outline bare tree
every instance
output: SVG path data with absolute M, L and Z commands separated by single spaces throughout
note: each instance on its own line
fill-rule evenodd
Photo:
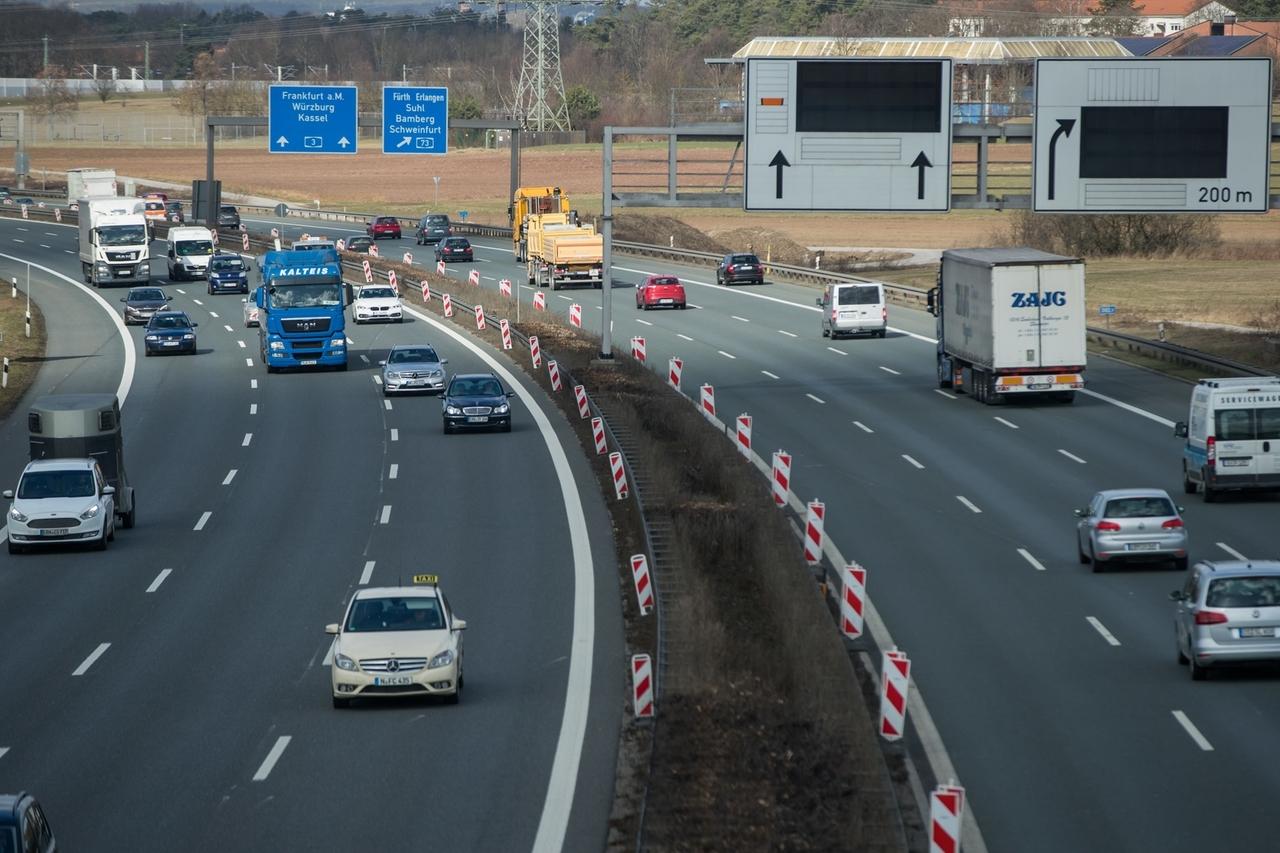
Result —
M 78 99 L 66 83 L 67 73 L 61 66 L 51 65 L 37 75 L 37 83 L 34 91 L 26 100 L 33 113 L 45 117 L 50 137 L 52 137 L 52 125 L 54 119 L 70 115 L 78 110 Z
M 107 69 L 105 75 L 97 78 L 93 81 L 93 87 L 97 96 L 102 103 L 106 103 L 117 91 L 117 86 L 115 78 L 111 75 L 111 70 Z

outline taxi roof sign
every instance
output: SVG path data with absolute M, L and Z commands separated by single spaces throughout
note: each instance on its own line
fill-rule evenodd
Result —
M 412 577 L 412 582 L 415 584 L 419 584 L 438 585 L 439 580 L 438 575 L 432 574 L 417 574 Z

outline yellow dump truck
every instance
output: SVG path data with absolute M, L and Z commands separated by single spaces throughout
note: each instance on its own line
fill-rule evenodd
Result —
M 549 214 L 570 214 L 570 199 L 562 193 L 560 187 L 521 187 L 516 190 L 508 214 L 513 237 L 513 247 L 516 263 L 524 262 L 528 260 L 527 241 L 528 221 L 530 217 Z
M 591 225 L 582 225 L 572 222 L 566 213 L 529 216 L 526 222 L 528 284 L 558 290 L 567 285 L 588 285 L 601 288 L 603 280 L 603 239 Z

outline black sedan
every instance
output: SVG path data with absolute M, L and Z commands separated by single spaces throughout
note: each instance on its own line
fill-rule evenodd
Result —
M 443 260 L 447 262 L 452 261 L 463 261 L 470 262 L 474 260 L 472 247 L 467 238 L 463 237 L 447 237 L 438 244 L 435 250 L 435 257 L 437 261 Z
M 346 251 L 368 253 L 370 247 L 374 245 L 374 238 L 367 236 L 355 236 L 345 240 L 344 247 Z
M 144 324 L 149 321 L 156 312 L 166 309 L 171 299 L 162 289 L 154 287 L 134 287 L 129 290 L 126 296 L 119 299 L 124 305 L 124 321 L 126 325 L 139 324 Z
M 744 283 L 763 284 L 764 278 L 764 268 L 757 256 L 753 254 L 739 253 L 725 255 L 720 262 L 716 271 L 716 278 L 717 284 L 727 285 L 737 283 Z
M 153 316 L 146 326 L 144 340 L 146 356 L 161 353 L 173 352 L 195 354 L 197 350 L 197 342 L 195 328 L 198 324 L 192 321 L 184 311 L 160 311 Z
M 447 435 L 456 429 L 475 428 L 496 428 L 504 432 L 511 432 L 511 411 L 509 399 L 515 392 L 507 392 L 494 374 L 460 374 L 453 377 L 442 396 L 443 432 Z

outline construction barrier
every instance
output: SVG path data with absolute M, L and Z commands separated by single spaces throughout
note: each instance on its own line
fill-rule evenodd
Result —
M 436 273 L 442 276 L 446 274 L 446 265 L 443 260 L 439 260 L 436 265 Z
M 274 241 L 274 249 L 277 251 L 282 251 L 282 246 L 281 241 L 279 237 L 275 237 L 273 243 Z
M 590 413 L 588 397 L 584 385 L 574 385 L 574 394 L 581 418 L 587 418 Z
M 376 258 L 380 257 L 380 252 L 376 244 L 372 244 L 368 249 L 368 254 Z M 304 240 L 308 239 L 308 235 L 304 234 L 302 239 Z
M 533 296 L 533 305 L 536 310 L 545 311 L 545 294 L 539 291 L 536 291 Z
M 216 228 L 211 230 L 211 241 L 212 245 L 216 247 L 219 242 L 219 233 Z M 24 219 L 25 217 L 25 207 L 24 209 Z
M 537 336 L 530 336 L 528 339 L 533 368 L 538 369 L 541 367 L 542 361 L 539 344 Z
M 303 242 L 311 239 L 311 235 L 307 232 L 303 232 L 300 238 Z M 370 253 L 376 256 L 376 252 L 372 250 L 376 249 L 376 245 L 371 247 Z
M 635 717 L 639 719 L 651 719 L 654 715 L 654 696 L 651 657 L 645 654 L 637 654 L 632 657 L 633 705 Z
M 468 275 L 468 284 L 474 286 L 479 286 L 480 282 L 480 275 L 478 270 L 471 270 Z
M 611 452 L 609 455 L 612 477 L 615 488 L 615 495 L 618 500 L 622 500 L 628 497 L 629 493 L 629 489 L 621 452 Z
M 476 327 L 478 331 L 482 331 L 486 329 L 486 324 L 484 310 L 482 305 L 477 304 L 474 308 Z
M 25 220 L 25 219 L 29 219 L 28 206 L 23 204 L 20 209 L 21 209 L 21 218 Z
M 669 362 L 669 369 L 668 382 L 678 393 L 681 389 L 681 377 L 683 365 L 682 359 L 673 357 Z
M 643 617 L 654 607 L 654 598 L 646 554 L 636 554 L 631 556 L 630 560 L 640 613 Z
M 716 413 L 713 385 L 708 384 L 703 384 L 700 388 L 700 399 L 702 412 L 709 417 L 715 417 Z
M 846 638 L 855 639 L 861 637 L 864 629 L 864 610 L 866 598 L 866 570 L 856 564 L 849 564 L 842 571 L 842 586 L 840 604 L 840 631 Z
M 250 245 L 250 240 L 249 236 L 247 232 L 242 233 L 242 237 L 241 241 L 242 245 L 242 251 L 248 252 Z
M 633 358 L 642 364 L 647 362 L 646 342 L 645 337 L 637 336 L 631 339 L 631 353 Z
M 362 261 L 362 269 L 366 283 L 372 283 L 373 279 L 373 275 L 370 261 L 367 258 Z
M 274 239 L 279 239 L 280 235 L 279 229 L 276 227 L 272 227 L 270 231 L 271 237 Z
M 346 242 L 343 238 L 338 238 L 335 242 L 335 248 L 339 251 L 346 251 Z M 242 228 L 243 231 L 243 225 Z
M 422 279 L 420 283 L 421 287 L 422 298 L 424 302 L 429 302 L 431 298 L 431 292 L 429 282 L 427 279 Z
M 62 219 L 61 209 L 56 207 L 54 210 L 55 220 L 60 223 Z
M 444 317 L 453 317 L 453 309 L 451 297 L 447 292 L 442 295 L 443 311 Z
M 825 506 L 822 502 L 814 500 L 808 503 L 807 507 L 806 528 L 804 544 L 804 559 L 810 565 L 816 565 L 821 561 L 823 548 L 824 534 Z
M 910 662 L 905 653 L 894 650 L 884 652 L 881 676 L 880 733 L 887 741 L 900 741 L 905 730 L 905 720 L 910 671 Z
M 395 270 L 388 270 L 387 273 L 388 282 L 392 288 L 398 290 L 398 278 Z
M 8 388 L 10 365 L 10 360 L 7 356 L 3 358 L 2 372 L 0 375 L 0 388 Z
M 582 328 L 582 308 L 580 304 L 574 303 L 570 304 L 569 317 L 570 323 L 573 327 Z
M 596 417 L 591 418 L 591 425 L 593 437 L 597 454 L 600 455 L 606 453 L 607 449 L 606 437 L 602 418 Z
M 512 336 L 509 321 L 505 318 L 500 320 L 500 327 L 502 346 L 503 350 L 511 350 L 513 346 L 512 341 Z
M 412 265 L 413 261 L 413 254 L 409 251 L 404 251 L 402 258 L 402 262 L 406 265 Z
M 736 442 L 739 449 L 748 460 L 751 458 L 751 441 L 752 419 L 750 415 L 743 413 L 736 418 Z
M 790 490 L 790 480 L 792 460 L 791 455 L 780 450 L 774 452 L 772 459 L 772 473 L 771 477 L 773 498 L 776 505 L 783 508 L 788 505 Z
M 508 279 L 501 279 L 499 282 L 499 290 L 501 295 L 508 297 L 512 297 L 512 282 Z
M 931 792 L 930 801 L 929 853 L 959 853 L 960 848 L 964 799 L 964 788 L 954 785 L 939 785 Z
M 562 383 L 561 376 L 558 364 L 556 360 L 547 360 L 550 383 L 553 391 L 562 391 Z

